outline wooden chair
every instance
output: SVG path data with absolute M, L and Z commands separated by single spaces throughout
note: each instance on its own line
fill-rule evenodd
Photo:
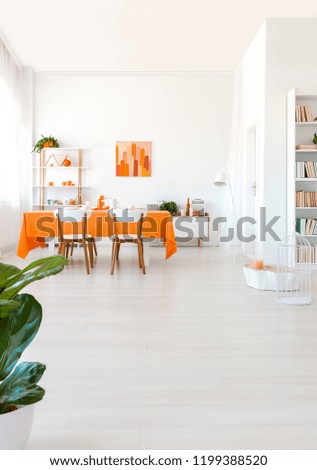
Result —
M 112 249 L 110 274 L 114 274 L 115 263 L 119 258 L 120 248 L 122 244 L 129 243 L 137 244 L 138 252 L 139 268 L 142 269 L 143 274 L 146 274 L 144 260 L 143 239 L 142 232 L 144 217 L 143 213 L 140 211 L 127 209 L 122 211 L 117 211 L 112 215 L 113 223 Z M 137 234 L 129 234 L 128 225 L 130 223 L 137 223 Z M 122 224 L 123 232 L 119 236 L 118 227 L 118 223 Z
M 95 239 L 91 235 L 87 234 L 87 219 L 88 221 L 87 212 L 90 217 L 89 211 L 80 209 L 74 209 L 61 208 L 55 212 L 58 222 L 59 239 L 58 252 L 59 254 L 63 254 L 66 258 L 73 255 L 73 249 L 75 244 L 81 244 L 83 248 L 87 274 L 90 274 L 90 268 L 93 268 L 94 264 L 94 253 L 97 254 Z M 71 224 L 71 234 L 65 234 L 65 224 Z M 79 226 L 80 222 L 82 225 L 80 234 Z

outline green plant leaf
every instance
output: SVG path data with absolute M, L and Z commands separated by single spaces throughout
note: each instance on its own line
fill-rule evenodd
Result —
M 54 147 L 59 147 L 59 143 L 58 142 L 52 135 L 50 135 L 47 137 L 46 137 L 41 134 L 41 136 L 42 138 L 38 140 L 38 141 L 34 146 L 31 152 L 35 152 L 40 153 L 40 152 L 43 147 L 44 143 L 52 141 L 54 145 Z
M 19 301 L 15 300 L 0 299 L 0 318 L 4 318 L 9 315 L 10 311 L 19 307 L 20 303 Z
M 0 263 L 0 292 L 6 284 L 8 279 L 12 276 L 20 272 L 21 270 L 15 266 L 13 265 L 11 265 Z
M 37 385 L 47 367 L 43 364 L 39 363 L 27 363 L 25 362 L 18 365 L 12 373 L 0 384 L 0 414 L 10 411 L 10 407 L 18 407 L 33 404 L 41 400 L 45 393 L 44 389 Z
M 42 307 L 33 296 L 26 294 L 16 295 L 14 300 L 20 303 L 19 307 L 10 311 L 8 315 L 4 318 L 0 318 L 0 380 L 4 380 L 11 372 L 25 349 L 31 342 L 34 338 L 40 326 L 42 318 Z
M 173 201 L 168 202 L 164 201 L 160 206 L 160 210 L 165 211 L 169 211 L 171 215 L 176 215 L 178 210 L 177 204 Z
M 68 264 L 68 260 L 62 255 L 57 255 L 55 256 L 45 258 L 35 261 L 22 270 L 21 270 L 7 279 L 7 283 L 0 294 L 0 299 L 12 299 L 18 292 L 29 284 L 46 277 L 57 274 L 63 270 L 64 265 Z M 35 267 L 39 268 L 34 270 Z

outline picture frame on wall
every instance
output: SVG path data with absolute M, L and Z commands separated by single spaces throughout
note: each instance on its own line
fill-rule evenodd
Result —
M 151 176 L 152 168 L 151 170 L 152 162 L 152 146 L 150 141 L 116 141 L 116 176 L 121 177 L 147 177 Z

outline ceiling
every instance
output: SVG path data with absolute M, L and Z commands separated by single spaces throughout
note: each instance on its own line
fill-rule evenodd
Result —
M 39 71 L 232 71 L 265 18 L 272 17 L 317 17 L 317 5 L 316 0 L 204 0 L 22 0 L 0 0 L 0 29 L 22 65 L 32 66 Z

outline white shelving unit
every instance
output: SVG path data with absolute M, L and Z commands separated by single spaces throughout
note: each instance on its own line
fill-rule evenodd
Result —
M 84 172 L 89 166 L 83 166 L 83 149 L 71 147 L 59 148 L 44 148 L 40 154 L 34 154 L 35 163 L 33 167 L 33 182 L 32 186 L 33 198 L 32 205 L 34 210 L 46 210 L 50 208 L 54 209 L 62 205 L 68 205 L 66 201 L 75 201 L 75 204 L 69 202 L 69 205 L 81 205 L 83 202 L 83 190 L 89 190 L 89 186 L 84 183 Z M 54 157 L 60 165 L 64 158 L 68 157 L 72 163 L 70 166 L 50 166 L 56 162 L 51 156 Z M 73 184 L 66 184 L 69 180 Z M 49 184 L 50 182 L 55 184 Z
M 296 122 L 295 115 L 296 105 L 308 105 L 311 107 L 313 118 L 317 117 L 317 89 L 313 92 L 293 89 L 288 94 L 288 134 L 287 167 L 287 219 L 288 233 L 290 234 L 296 229 L 296 219 L 317 219 L 317 207 L 296 207 L 296 191 L 302 191 L 317 192 L 317 178 L 300 178 L 296 177 L 296 162 L 312 161 L 317 163 L 317 150 L 296 150 L 296 146 L 300 144 L 313 144 L 312 140 L 315 132 L 317 133 L 317 122 Z M 317 235 L 304 235 L 316 249 L 317 255 Z M 317 268 L 317 262 L 312 264 Z

